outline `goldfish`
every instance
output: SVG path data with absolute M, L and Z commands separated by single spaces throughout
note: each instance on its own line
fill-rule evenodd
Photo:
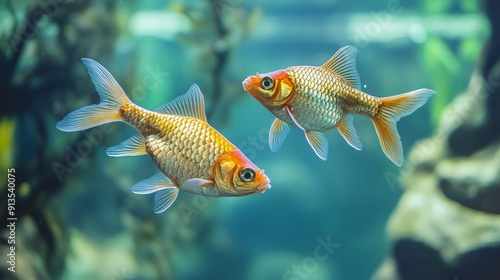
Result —
M 70 113 L 55 126 L 60 130 L 67 132 L 79 131 L 111 122 L 124 122 L 136 129 L 138 133 L 122 143 L 106 150 L 108 155 L 114 157 L 143 155 L 148 154 L 161 172 L 132 186 L 131 191 L 137 194 L 147 194 L 154 193 L 154 213 L 161 213 L 168 209 L 176 199 L 180 190 L 208 197 L 241 196 L 265 192 L 271 187 L 269 178 L 234 145 L 208 123 L 205 114 L 203 94 L 195 83 L 186 93 L 153 111 L 146 110 L 133 103 L 126 95 L 114 78 L 102 65 L 91 59 L 83 58 L 82 60 L 100 97 L 100 104 L 83 107 Z
M 271 126 L 269 134 L 269 145 L 271 150 L 276 152 L 287 137 L 291 126 L 296 127 L 303 131 L 308 142 L 318 157 L 327 161 L 328 153 L 328 141 L 323 133 L 336 128 L 349 145 L 358 150 L 363 148 L 353 124 L 353 114 L 367 116 L 372 120 L 383 151 L 390 160 L 398 166 L 402 166 L 404 159 L 402 144 L 397 129 L 397 122 L 400 118 L 411 114 L 426 103 L 435 92 L 425 88 L 393 96 L 380 98 L 361 91 L 359 76 L 356 69 L 356 61 L 357 48 L 353 46 L 345 46 L 337 51 L 327 62 L 320 66 L 294 66 L 272 72 L 250 76 L 242 82 L 243 88 L 256 99 L 268 110 L 277 117 Z

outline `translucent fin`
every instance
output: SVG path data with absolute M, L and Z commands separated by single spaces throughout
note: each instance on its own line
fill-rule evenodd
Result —
M 166 189 L 163 189 L 155 193 L 154 200 L 154 213 L 158 214 L 163 212 L 169 208 L 177 198 L 179 191 L 179 189 L 175 187 L 170 187 Z
M 402 166 L 404 159 L 402 144 L 397 129 L 397 122 L 403 117 L 413 113 L 417 109 L 424 105 L 427 101 L 435 92 L 428 89 L 421 89 L 394 96 L 384 98 L 380 98 L 383 102 L 378 115 L 372 119 L 382 148 L 385 154 L 392 162 L 398 166 Z
M 199 119 L 206 122 L 206 119 L 204 105 L 204 98 L 202 92 L 196 84 L 193 84 L 185 94 L 178 97 L 172 101 L 162 106 L 158 107 L 155 111 L 161 113 L 174 115 L 178 115 L 187 116 Z
M 338 50 L 327 62 L 322 65 L 323 68 L 330 70 L 341 76 L 346 80 L 353 86 L 359 90 L 360 88 L 360 81 L 359 76 L 356 69 L 356 62 L 357 48 L 354 46 L 350 46 L 348 45 Z
M 98 94 L 99 94 L 101 102 L 97 105 L 92 105 L 81 108 L 68 114 L 64 119 L 57 123 L 56 127 L 60 130 L 68 132 L 75 131 L 79 131 L 107 123 L 122 120 L 118 109 L 123 105 L 131 102 L 125 94 L 120 86 L 109 72 L 101 65 L 92 59 L 82 58 L 83 62 L 87 68 L 88 72 Z
M 326 161 L 328 156 L 328 141 L 324 135 L 323 133 L 314 131 L 306 131 L 305 134 L 308 142 L 318 156 L 321 159 Z
M 303 131 L 305 131 L 305 130 L 298 122 L 293 115 L 290 108 L 288 107 L 284 107 L 287 112 L 294 123 L 297 127 Z
M 344 139 L 345 139 L 348 144 L 357 150 L 361 150 L 362 149 L 362 145 L 356 130 L 353 124 L 353 116 L 349 114 L 347 114 L 339 123 L 337 127 L 339 132 Z
M 272 125 L 270 129 L 269 136 L 269 144 L 271 151 L 276 152 L 280 147 L 289 134 L 290 128 L 288 124 L 284 122 L 277 118 L 276 118 Z
M 200 178 L 193 178 L 188 180 L 187 180 L 183 183 L 182 183 L 180 187 L 182 190 L 196 194 L 207 196 L 217 196 L 218 192 L 213 188 L 214 184 L 214 182 L 212 181 Z
M 110 156 L 114 157 L 127 156 L 137 156 L 147 154 L 144 136 L 138 134 L 133 136 L 121 143 L 117 145 L 110 147 L 106 149 L 106 153 Z
M 162 173 L 158 173 L 153 176 L 147 179 L 141 181 L 137 183 L 131 187 L 132 192 L 138 194 L 148 194 L 159 191 L 166 188 L 176 187 L 176 185 L 171 181 L 172 180 Z

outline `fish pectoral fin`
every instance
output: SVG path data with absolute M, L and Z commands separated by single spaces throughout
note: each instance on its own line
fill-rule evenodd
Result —
M 328 156 L 328 141 L 326 137 L 325 137 L 323 133 L 315 131 L 305 131 L 306 138 L 308 142 L 312 148 L 319 158 L 326 161 Z
M 289 134 L 290 128 L 288 124 L 284 122 L 277 118 L 276 118 L 272 125 L 270 129 L 269 136 L 269 144 L 271 151 L 276 152 L 280 147 Z
M 173 187 L 178 188 L 172 181 L 172 180 L 162 173 L 160 172 L 149 178 L 141 181 L 137 183 L 131 187 L 132 192 L 138 194 L 148 194 Z
M 214 187 L 215 184 L 214 181 L 204 179 L 200 178 L 193 178 L 187 180 L 180 185 L 180 189 L 189 192 L 196 194 L 207 196 L 217 196 L 218 192 Z
M 296 126 L 303 131 L 305 131 L 305 130 L 298 122 L 293 115 L 293 114 L 290 107 L 287 106 L 283 108 L 287 111 L 287 112 L 290 117 Z
M 349 114 L 348 114 L 340 121 L 337 127 L 339 132 L 344 139 L 345 139 L 348 144 L 357 150 L 361 150 L 362 148 L 362 144 L 360 140 L 356 130 L 353 124 L 353 116 Z
M 191 117 L 207 122 L 205 114 L 204 102 L 204 98 L 202 92 L 196 84 L 193 84 L 185 94 L 178 97 L 172 101 L 155 109 L 154 111 L 165 114 L 186 116 Z
M 163 189 L 155 193 L 154 200 L 154 213 L 158 214 L 163 212 L 169 208 L 177 198 L 179 191 L 180 190 L 176 187 L 167 187 L 169 188 Z
M 106 149 L 106 153 L 110 156 L 114 157 L 129 156 L 137 156 L 147 154 L 146 146 L 145 144 L 145 140 L 143 136 L 138 134 L 133 136 L 121 143 L 117 145 L 110 147 Z
M 353 46 L 345 46 L 337 51 L 328 61 L 321 66 L 323 68 L 331 71 L 341 76 L 346 80 L 353 86 L 359 90 L 361 89 L 360 84 L 360 80 L 359 75 L 356 69 L 356 60 L 357 48 Z

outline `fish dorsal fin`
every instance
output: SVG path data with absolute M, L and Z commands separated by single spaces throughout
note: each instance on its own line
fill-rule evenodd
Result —
M 196 84 L 193 84 L 185 94 L 178 97 L 172 101 L 155 109 L 155 111 L 160 113 L 174 115 L 179 115 L 191 117 L 199 119 L 206 122 L 205 110 L 204 105 L 204 98 L 202 92 Z
M 340 49 L 325 63 L 321 67 L 328 70 L 332 71 L 341 76 L 357 89 L 361 89 L 360 84 L 360 79 L 356 69 L 356 61 L 357 47 L 348 45 Z

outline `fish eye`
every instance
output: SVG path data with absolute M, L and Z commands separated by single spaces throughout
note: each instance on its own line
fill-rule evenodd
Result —
M 266 76 L 262 78 L 261 85 L 263 89 L 267 90 L 272 89 L 274 85 L 274 81 L 271 77 L 267 76 Z
M 241 180 L 248 182 L 253 181 L 253 180 L 255 177 L 255 171 L 253 169 L 249 168 L 245 168 L 241 170 L 240 175 Z

